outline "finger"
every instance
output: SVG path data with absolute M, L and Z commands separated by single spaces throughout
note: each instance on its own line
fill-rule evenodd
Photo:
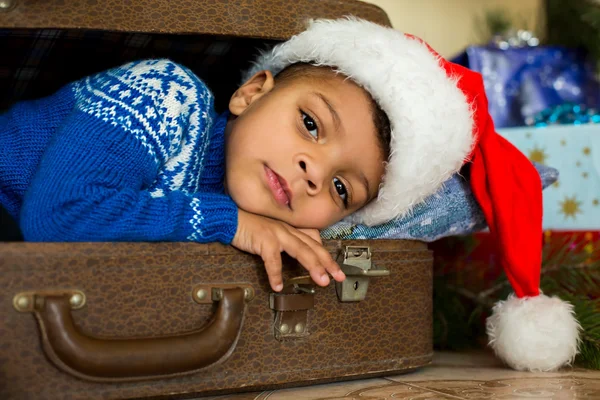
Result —
M 283 287 L 281 254 L 279 246 L 272 244 L 264 244 L 260 254 L 265 266 L 271 288 L 277 292 L 281 291 Z
M 322 241 L 319 230 L 315 229 L 299 229 L 297 230 L 305 234 L 320 244 L 322 244 Z
M 280 240 L 284 251 L 289 255 L 294 258 L 309 272 L 312 279 L 320 286 L 326 286 L 331 282 L 324 267 L 321 263 L 315 251 L 306 243 L 298 237 L 286 229 L 285 232 L 281 232 Z M 306 240 L 313 241 L 313 239 L 307 237 Z
M 336 281 L 340 282 L 344 281 L 346 277 L 337 262 L 334 261 L 330 253 L 323 247 L 321 243 L 317 243 L 314 239 L 303 232 L 305 230 L 295 229 L 290 227 L 288 231 L 301 240 L 310 247 L 316 254 L 319 259 L 319 262 L 325 269 Z

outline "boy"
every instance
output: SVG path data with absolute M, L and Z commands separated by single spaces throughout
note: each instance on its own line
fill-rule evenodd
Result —
M 219 241 L 263 257 L 272 289 L 281 290 L 281 251 L 298 259 L 318 285 L 327 286 L 329 272 L 337 282 L 346 278 L 319 242 L 315 232 L 345 217 L 371 226 L 409 213 L 412 206 L 431 195 L 468 160 L 471 164 L 471 185 L 502 251 L 502 262 L 517 296 L 498 304 L 488 322 L 488 333 L 496 353 L 514 368 L 549 370 L 569 362 L 576 353 L 578 329 L 570 304 L 539 294 L 539 277 L 541 258 L 541 183 L 535 168 L 520 152 L 494 132 L 480 75 L 445 61 L 417 38 L 363 20 L 315 21 L 305 32 L 263 54 L 229 102 L 229 115 L 215 116 L 211 95 L 201 81 L 185 68 L 164 60 L 139 61 L 71 84 L 49 98 L 17 105 L 0 118 L 0 203 L 18 220 L 26 240 L 45 241 L 123 240 L 128 241 L 190 240 L 200 242 Z

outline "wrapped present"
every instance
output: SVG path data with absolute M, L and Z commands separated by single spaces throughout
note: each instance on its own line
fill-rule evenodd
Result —
M 534 115 L 550 107 L 568 102 L 595 107 L 600 104 L 600 90 L 591 64 L 586 62 L 585 54 L 577 50 L 554 46 L 534 46 L 514 47 L 509 45 L 501 46 L 493 43 L 487 46 L 469 46 L 464 53 L 456 57 L 453 61 L 482 74 L 489 103 L 489 110 L 497 128 L 523 126 L 531 122 Z
M 571 125 L 550 125 L 538 128 L 528 127 L 498 129 L 498 132 L 528 156 L 532 161 L 557 168 L 560 174 L 559 179 L 543 193 L 544 214 L 543 225 L 546 230 L 600 230 L 600 124 L 575 124 Z
M 527 120 L 526 122 L 528 126 L 544 127 L 550 125 L 555 125 L 559 124 L 566 125 L 570 124 L 575 125 L 594 123 L 600 123 L 600 115 L 596 109 L 585 105 L 581 105 L 573 103 L 565 103 L 544 110 L 532 118 Z

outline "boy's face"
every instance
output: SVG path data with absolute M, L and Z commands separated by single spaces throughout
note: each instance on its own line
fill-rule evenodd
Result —
M 226 131 L 226 189 L 238 207 L 248 212 L 280 220 L 298 228 L 310 228 L 323 229 L 357 210 L 376 197 L 384 170 L 383 154 L 379 146 L 368 95 L 353 82 L 333 73 L 322 79 L 301 78 L 275 84 L 271 73 L 262 71 L 246 82 L 232 97 L 229 108 L 235 119 L 229 122 Z

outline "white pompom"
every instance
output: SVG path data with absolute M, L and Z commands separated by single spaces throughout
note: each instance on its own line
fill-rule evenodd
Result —
M 524 371 L 552 371 L 571 363 L 576 355 L 579 342 L 579 331 L 581 327 L 575 317 L 572 305 L 556 297 L 551 297 L 541 294 L 535 297 L 518 298 L 512 295 L 505 301 L 500 301 L 494 306 L 492 315 L 487 320 L 487 332 L 489 340 L 489 344 L 494 350 L 497 356 L 513 369 Z

